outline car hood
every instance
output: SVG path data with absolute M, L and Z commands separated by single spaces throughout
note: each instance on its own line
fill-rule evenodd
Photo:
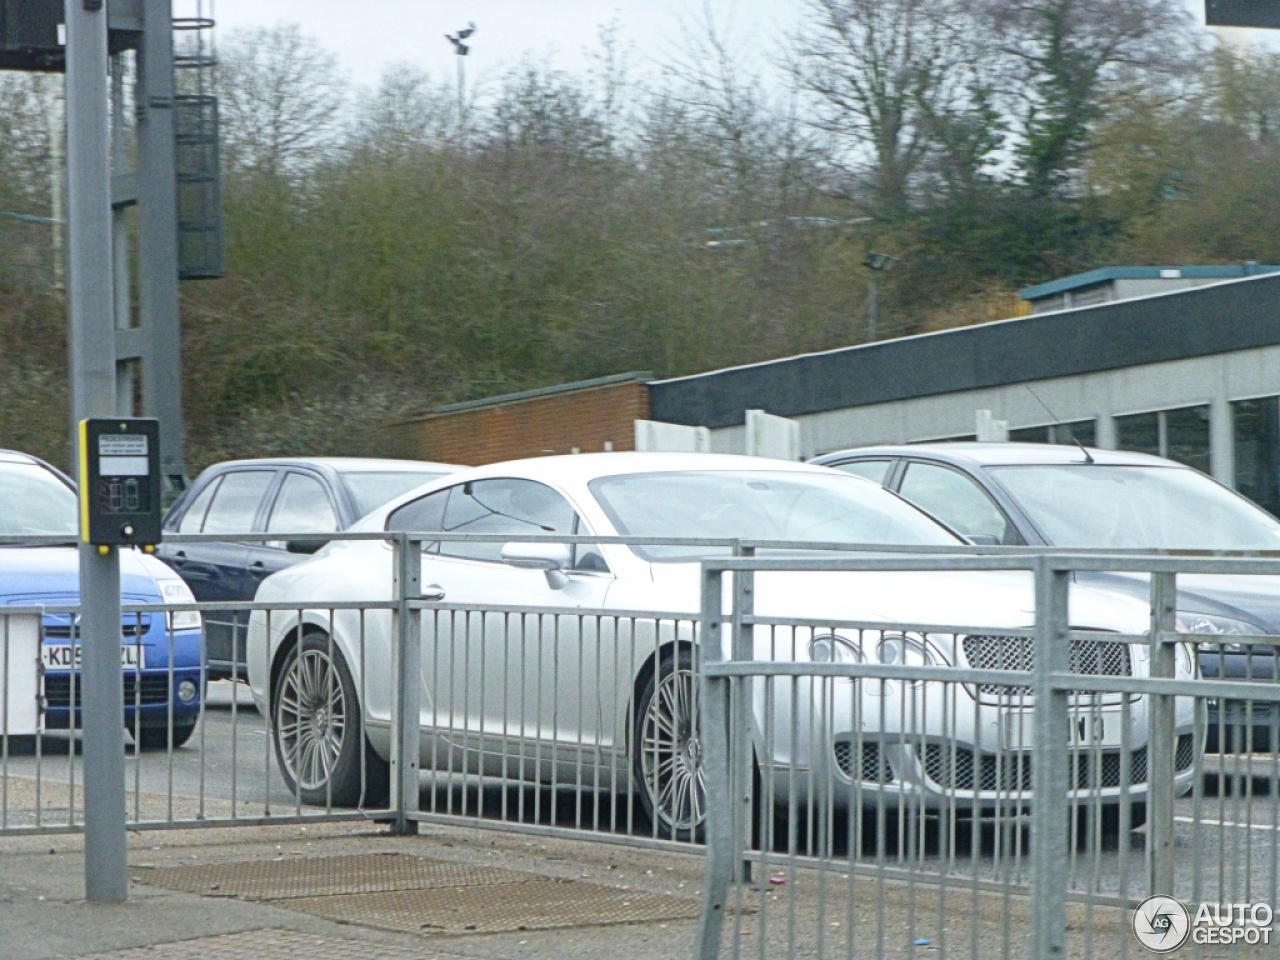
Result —
M 1280 577 L 1258 576 L 1184 574 L 1177 577 L 1177 609 L 1182 612 L 1222 616 L 1254 624 L 1262 634 L 1280 634 Z M 1089 581 L 1115 591 L 1122 592 L 1145 601 L 1149 591 L 1149 578 L 1138 574 L 1107 573 L 1090 575 Z
M 54 598 L 76 598 L 79 591 L 79 553 L 77 547 L 2 547 L 0 551 L 0 603 L 11 605 L 31 602 L 36 603 Z M 159 601 L 161 597 L 149 567 L 149 559 L 132 550 L 121 550 L 120 557 L 122 598 L 134 601 Z
M 881 621 L 994 628 L 1026 628 L 1034 623 L 1034 584 L 1030 571 L 902 571 L 816 572 L 773 571 L 757 573 L 755 608 L 757 615 L 813 619 Z M 1069 615 L 1072 627 L 1138 634 L 1148 630 L 1149 616 L 1146 600 L 1129 591 L 1118 591 L 1094 584 L 1074 584 L 1071 590 Z M 688 564 L 654 564 L 653 576 L 663 593 L 673 598 L 696 587 L 698 578 Z M 689 597 L 688 604 L 697 609 L 696 597 Z

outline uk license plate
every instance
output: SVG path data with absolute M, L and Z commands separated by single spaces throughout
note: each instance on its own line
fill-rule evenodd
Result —
M 1121 711 L 1116 710 L 1072 712 L 1068 718 L 1068 743 L 1073 747 L 1085 748 L 1121 746 L 1122 724 Z M 1006 711 L 1000 716 L 1005 748 L 1011 750 L 1029 750 L 1035 747 L 1035 720 L 1031 711 Z
M 41 661 L 46 671 L 57 671 L 80 670 L 83 664 L 83 654 L 81 645 L 44 645 L 41 649 Z M 145 669 L 145 661 L 144 648 L 138 645 L 122 645 L 122 666 L 129 671 Z

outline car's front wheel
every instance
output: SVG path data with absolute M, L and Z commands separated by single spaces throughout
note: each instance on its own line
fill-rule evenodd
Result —
M 706 795 L 699 736 L 696 724 L 698 683 L 691 652 L 687 647 L 665 653 L 641 690 L 635 714 L 635 734 L 632 739 L 633 767 L 643 808 L 659 838 L 699 842 L 703 836 L 706 813 Z
M 272 701 L 272 730 L 277 763 L 288 786 L 303 803 L 318 806 L 375 806 L 384 803 L 389 793 L 389 767 L 364 738 L 357 690 L 341 652 L 330 636 L 311 632 L 289 651 L 275 679 Z

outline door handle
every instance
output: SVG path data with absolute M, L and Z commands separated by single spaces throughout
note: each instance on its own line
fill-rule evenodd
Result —
M 187 557 L 184 551 L 179 550 L 174 554 L 172 562 L 174 566 L 180 568 L 187 562 Z
M 430 584 L 423 588 L 421 594 L 416 599 L 424 601 L 439 601 L 445 598 L 445 591 L 439 584 Z
M 264 576 L 268 573 L 263 562 L 261 561 L 255 561 L 249 565 L 249 570 L 252 575 L 256 577 L 260 577 Z

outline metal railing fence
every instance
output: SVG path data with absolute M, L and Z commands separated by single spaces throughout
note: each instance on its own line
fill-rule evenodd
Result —
M 1099 957 L 1147 955 L 1131 931 L 1135 906 L 1154 893 L 1174 896 L 1186 904 L 1276 904 L 1280 896 L 1280 758 L 1276 754 L 1206 755 L 1212 708 L 1219 742 L 1246 742 L 1255 725 L 1274 744 L 1280 693 L 1276 684 L 1199 678 L 1196 663 L 1222 657 L 1228 641 L 1265 654 L 1273 677 L 1280 637 L 1189 635 L 1175 608 L 1178 574 L 1278 575 L 1276 559 L 1027 555 L 995 554 L 980 557 L 774 558 L 716 559 L 704 564 L 702 635 L 726 638 L 703 647 L 703 747 L 708 799 L 706 886 L 697 955 L 703 959 L 746 956 Z M 1034 624 L 1021 631 L 994 624 L 881 623 L 782 618 L 757 613 L 761 585 L 778 575 L 957 570 L 1023 570 L 1035 583 Z M 1072 595 L 1081 571 L 1148 572 L 1149 621 L 1130 633 L 1081 629 Z M 775 656 L 777 633 L 806 642 L 818 657 Z M 889 632 L 916 644 L 917 658 L 882 655 Z M 1229 730 L 1226 703 L 1240 704 L 1253 726 Z M 1204 957 L 1205 942 L 1192 938 L 1188 952 Z M 839 641 L 847 652 L 842 663 L 829 654 Z
M 379 541 L 363 581 L 288 601 L 122 604 L 122 651 L 128 731 L 128 826 L 137 830 L 371 819 L 412 834 L 420 823 L 451 823 L 693 851 L 709 854 L 699 955 L 1107 957 L 1135 902 L 1161 891 L 1191 902 L 1280 902 L 1279 685 L 1253 682 L 1279 676 L 1280 636 L 1191 634 L 1175 603 L 1179 576 L 1223 574 L 1280 578 L 1280 558 L 1240 556 L 1196 557 L 970 549 L 877 549 L 876 556 L 784 551 L 794 545 L 753 541 L 678 541 L 718 554 L 659 605 L 608 595 L 606 574 L 574 572 L 571 591 L 512 588 L 544 583 L 540 571 L 487 564 L 492 591 L 440 596 L 423 577 L 425 543 L 510 543 L 506 536 L 379 533 L 332 535 L 335 541 Z M 0 836 L 83 830 L 83 778 L 76 731 L 78 608 L 64 598 L 0 609 Z M 182 711 L 175 690 L 190 672 L 166 623 L 184 612 L 228 618 L 248 609 L 278 646 L 260 649 L 258 700 L 240 683 L 209 684 L 206 663 L 193 667 L 203 704 L 197 719 Z M 1088 574 L 1118 572 L 1146 577 L 1141 614 L 1122 629 L 1078 617 Z M 538 536 L 529 543 L 654 545 L 671 539 Z M 989 607 L 975 604 L 986 576 L 1004 578 Z M 1126 928 L 1116 955 L 1141 956 Z M 174 537 L 175 542 L 218 541 L 214 534 Z

